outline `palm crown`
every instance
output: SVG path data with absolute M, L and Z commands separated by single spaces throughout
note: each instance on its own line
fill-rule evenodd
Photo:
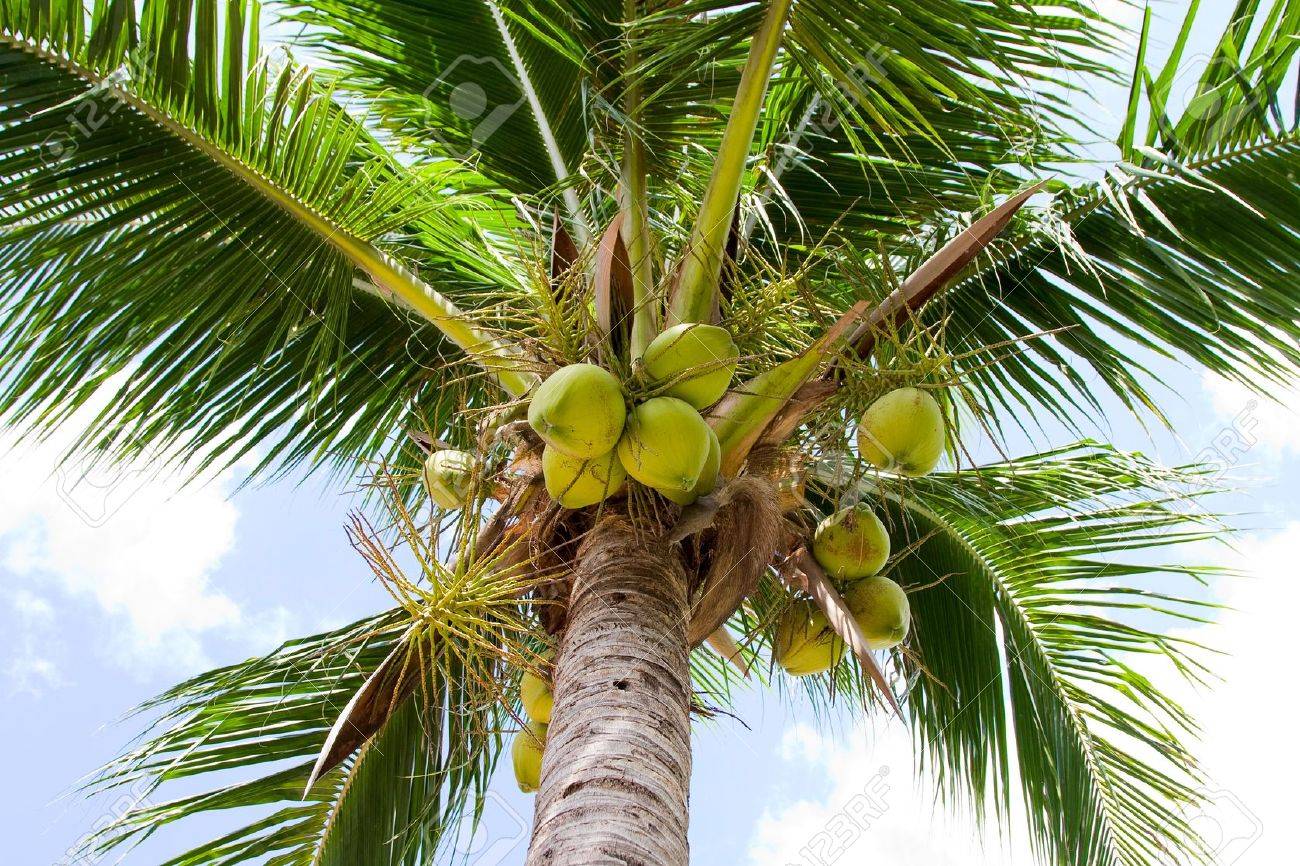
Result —
M 247 826 L 183 853 L 171 863 L 423 863 L 436 855 L 456 817 L 477 811 L 506 733 L 524 722 L 520 677 L 555 677 L 556 720 L 542 777 L 535 851 L 551 834 L 581 715 L 584 574 L 594 573 L 592 543 L 615 519 L 665 556 L 663 583 L 680 582 L 678 654 L 698 697 L 682 692 L 678 739 L 746 676 L 767 684 L 785 676 L 768 662 L 793 599 L 810 595 L 855 653 L 797 682 L 816 698 L 902 714 L 915 730 L 922 763 L 949 797 L 1005 812 L 1019 795 L 1044 860 L 1132 865 L 1204 853 L 1185 816 L 1201 778 L 1184 740 L 1196 725 L 1134 662 L 1155 655 L 1198 678 L 1197 652 L 1131 612 L 1197 618 L 1200 604 L 1143 588 L 1145 576 L 1202 574 L 1196 565 L 1159 565 L 1146 549 L 1211 536 L 1214 520 L 1180 505 L 1209 488 L 1205 469 L 1165 467 L 1094 441 L 915 479 L 870 467 L 845 434 L 881 395 L 909 385 L 940 396 L 954 464 L 963 463 L 962 434 L 1053 418 L 1073 427 L 1109 392 L 1139 413 L 1160 417 L 1142 357 L 1177 356 L 1250 385 L 1285 380 L 1297 357 L 1297 140 L 1279 96 L 1300 44 L 1300 4 L 1241 2 L 1184 110 L 1169 99 L 1198 3 L 1164 67 L 1147 64 L 1144 38 L 1131 74 L 1106 61 L 1117 36 L 1081 3 L 956 0 L 772 0 L 759 4 L 562 0 L 284 0 L 269 26 L 246 0 L 0 0 L 0 269 L 5 281 L 0 412 L 36 436 L 50 431 L 120 376 L 81 444 L 108 459 L 149 454 L 197 473 L 258 449 L 261 476 L 316 467 L 373 478 L 374 508 L 350 527 L 354 544 L 396 599 L 392 610 L 181 684 L 155 700 L 151 736 L 101 772 L 93 786 L 156 785 L 238 767 L 206 791 L 137 807 L 85 843 L 96 852 L 134 844 L 160 826 L 211 810 L 260 807 Z M 612 372 L 630 405 L 663 395 L 644 353 L 665 327 L 719 323 L 737 344 L 728 394 L 700 406 L 719 443 L 720 482 L 672 503 L 644 484 L 604 482 L 593 503 L 564 509 L 526 414 L 541 382 L 566 365 L 591 362 Z M 881 517 L 893 547 L 885 574 L 908 591 L 912 626 L 903 646 L 873 656 L 808 540 L 822 516 L 859 502 Z M 1081 180 L 1076 96 L 1101 79 L 1132 81 L 1118 159 L 1099 179 Z M 420 481 L 427 452 L 472 454 L 447 510 L 430 506 Z

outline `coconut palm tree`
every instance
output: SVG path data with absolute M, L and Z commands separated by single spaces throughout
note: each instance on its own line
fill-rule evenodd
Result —
M 944 797 L 1003 818 L 1018 798 L 1044 862 L 1137 865 L 1206 856 L 1188 818 L 1202 777 L 1187 743 L 1196 723 L 1145 673 L 1144 658 L 1204 676 L 1199 649 L 1167 635 L 1169 621 L 1206 615 L 1176 584 L 1209 570 L 1157 552 L 1219 532 L 1212 515 L 1183 505 L 1213 487 L 1207 468 L 1170 468 L 1090 439 L 974 466 L 975 439 L 1094 424 L 1105 399 L 1162 423 L 1150 360 L 1171 357 L 1257 388 L 1287 381 L 1300 355 L 1300 210 L 1295 206 L 1300 147 L 1283 87 L 1295 70 L 1300 2 L 1241 0 L 1204 68 L 1183 74 L 1196 1 L 1166 64 L 1149 64 L 1145 25 L 1134 68 L 1113 65 L 1125 38 L 1086 4 L 1053 0 L 764 0 L 752 4 L 703 0 L 277 0 L 0 0 L 1 412 L 30 436 L 47 435 L 93 399 L 102 401 L 78 448 L 103 460 L 146 459 L 199 475 L 255 452 L 260 479 L 313 470 L 366 479 L 371 495 L 349 529 L 354 547 L 395 598 L 391 610 L 186 681 L 149 703 L 150 732 L 95 777 L 91 790 L 146 789 L 150 796 L 86 840 L 86 856 L 126 849 L 171 823 L 238 806 L 249 822 L 169 863 L 421 864 L 440 855 L 462 816 L 476 817 L 505 739 L 524 725 L 523 679 L 552 693 L 528 863 L 685 863 L 692 733 L 743 687 L 771 685 L 858 713 L 901 715 Z M 524 420 L 542 381 L 573 363 L 598 364 L 618 380 L 617 415 L 684 382 L 726 369 L 727 394 L 702 410 L 719 448 L 717 485 L 669 498 L 641 482 L 604 483 L 597 503 L 568 509 L 542 465 L 544 431 Z M 907 592 L 912 628 L 901 646 L 874 652 L 844 582 L 825 570 L 809 537 L 821 519 L 860 505 L 883 520 L 893 552 L 883 572 Z M 952 468 L 919 477 L 875 468 L 853 444 L 855 424 L 879 397 L 907 385 L 939 397 Z M 646 352 L 666 328 L 715 324 L 725 329 L 738 353 L 656 379 Z M 1098 169 L 1077 106 L 1092 88 L 1129 81 L 1131 98 L 1113 161 Z M 795 678 L 773 663 L 781 624 L 797 608 L 819 623 L 814 640 L 852 649 L 825 671 Z M 421 466 L 453 450 L 460 470 L 426 479 L 447 509 L 428 500 Z

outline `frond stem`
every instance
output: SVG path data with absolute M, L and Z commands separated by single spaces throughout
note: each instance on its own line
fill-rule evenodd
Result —
M 590 241 L 590 228 L 585 217 L 576 191 L 567 184 L 570 174 L 554 133 L 541 103 L 539 95 L 498 4 L 490 0 L 487 4 L 525 95 L 544 144 L 558 183 L 562 186 L 562 198 L 579 247 L 585 247 Z
M 634 307 L 629 360 L 639 359 L 661 328 L 659 306 L 654 298 L 653 267 L 648 208 L 648 175 L 644 145 L 639 127 L 641 92 L 639 83 L 628 84 L 626 95 L 628 119 L 624 132 L 624 147 L 620 188 L 621 206 L 625 214 L 623 227 L 632 273 Z M 637 0 L 624 0 L 625 21 L 630 25 L 638 13 Z M 630 40 L 626 66 L 634 69 L 639 61 L 639 54 L 634 41 Z
M 707 190 L 703 198 L 692 235 L 684 251 L 669 313 L 669 323 L 711 321 L 716 307 L 724 249 L 739 197 L 744 171 L 777 54 L 793 0 L 770 0 L 763 22 L 753 38 Z

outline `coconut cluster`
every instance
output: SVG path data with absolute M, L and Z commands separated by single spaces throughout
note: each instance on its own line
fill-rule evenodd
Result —
M 520 686 L 521 703 L 528 718 L 528 724 L 515 735 L 512 745 L 512 760 L 517 783 L 522 792 L 531 793 L 538 788 L 540 781 L 541 764 L 554 701 L 550 681 L 527 669 L 522 676 Z
M 720 441 L 701 413 L 727 393 L 739 355 L 729 332 L 717 326 L 687 323 L 668 328 L 649 344 L 641 360 L 637 392 L 649 396 L 629 406 L 628 390 L 610 371 L 590 363 L 571 364 L 556 371 L 538 386 L 528 405 L 528 423 L 544 443 L 541 462 L 546 489 L 553 500 L 569 510 L 595 505 L 625 489 L 628 476 L 683 506 L 715 490 L 721 463 Z M 872 507 L 859 503 L 833 513 L 818 524 L 807 547 L 834 583 L 872 650 L 896 648 L 909 634 L 911 614 L 905 590 L 882 573 L 891 553 L 889 532 Z M 907 477 L 920 477 L 934 470 L 947 446 L 944 413 L 938 400 L 927 390 L 909 387 L 891 391 L 873 402 L 859 421 L 857 439 L 860 457 L 878 469 Z M 777 627 L 774 659 L 791 675 L 802 676 L 828 671 L 840 662 L 846 647 L 815 602 L 797 598 L 788 605 Z M 535 789 L 553 699 L 548 681 L 526 671 L 521 682 L 521 698 L 531 723 L 515 739 L 513 752 L 519 786 L 526 791 Z M 443 508 L 461 507 L 470 494 L 479 459 L 467 452 L 441 449 L 427 457 L 424 477 L 432 499 Z
M 541 460 L 544 482 L 550 497 L 565 508 L 578 509 L 596 504 L 622 491 L 629 476 L 683 506 L 714 490 L 722 460 L 719 439 L 700 413 L 724 395 L 735 373 L 739 352 L 729 332 L 714 325 L 685 323 L 667 329 L 651 342 L 642 356 L 639 375 L 650 397 L 629 407 L 625 388 L 611 372 L 590 362 L 567 365 L 550 375 L 534 392 L 528 405 L 528 423 L 544 443 Z M 470 452 L 447 449 L 433 452 L 426 460 L 424 474 L 430 496 L 442 509 L 460 508 L 466 503 L 480 461 Z
M 530 401 L 527 421 L 544 443 L 542 462 L 544 480 L 550 497 L 571 510 L 593 505 L 621 491 L 628 476 L 683 506 L 714 490 L 721 462 L 721 449 L 716 435 L 700 413 L 724 395 L 737 367 L 738 351 L 728 331 L 713 325 L 686 323 L 669 328 L 652 341 L 643 355 L 641 371 L 652 397 L 629 407 L 624 388 L 610 371 L 592 364 L 571 364 L 553 373 L 537 389 Z
M 841 596 L 871 649 L 884 650 L 900 645 L 909 632 L 911 617 L 907 594 L 898 583 L 880 574 L 890 555 L 890 538 L 886 527 L 872 508 L 860 503 L 837 511 L 817 525 L 810 547 L 813 557 L 839 587 Z M 929 392 L 915 388 L 901 388 L 883 395 L 869 407 L 858 424 L 859 455 L 878 469 L 895 472 L 906 477 L 920 477 L 935 469 L 947 445 L 942 407 Z M 825 672 L 838 664 L 846 648 L 822 611 L 810 600 L 794 600 L 786 609 L 777 627 L 775 658 L 790 675 L 801 676 Z
M 910 628 L 910 609 L 906 594 L 897 583 L 879 574 L 890 556 L 890 537 L 882 521 L 868 505 L 855 505 L 841 510 L 823 520 L 814 531 L 811 549 L 814 557 L 840 589 L 841 596 L 872 650 L 889 649 L 901 643 Z M 830 624 L 826 616 L 811 600 L 795 600 L 786 609 L 778 625 L 775 651 L 776 659 L 789 674 L 800 676 L 821 673 L 834 667 L 844 655 L 845 645 Z

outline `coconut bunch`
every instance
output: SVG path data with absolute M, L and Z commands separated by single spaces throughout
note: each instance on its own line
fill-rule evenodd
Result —
M 623 491 L 629 477 L 683 506 L 716 489 L 721 450 L 716 436 L 698 411 L 718 400 L 728 387 L 738 352 L 723 328 L 686 324 L 664 332 L 651 346 L 645 369 L 656 395 L 635 403 L 611 372 L 592 364 L 572 364 L 559 369 L 542 383 L 529 406 L 528 424 L 544 442 L 541 463 L 547 494 L 564 509 L 582 509 Z M 871 650 L 888 650 L 901 644 L 910 629 L 910 609 L 904 589 L 881 573 L 891 556 L 889 530 L 869 505 L 859 504 L 841 509 L 821 520 L 807 542 L 812 556 L 835 585 Z M 859 458 L 877 469 L 911 479 L 930 473 L 946 449 L 946 427 L 941 403 L 927 390 L 908 387 L 892 390 L 875 400 L 860 418 L 856 435 Z M 793 598 L 777 625 L 773 657 L 790 675 L 803 676 L 829 671 L 842 659 L 846 645 L 814 600 Z M 438 451 L 430 455 L 425 469 L 431 497 L 444 507 L 456 507 L 469 489 L 479 461 L 464 451 Z M 521 689 L 528 716 L 540 729 L 521 731 L 517 738 L 535 744 L 549 719 L 550 687 L 531 672 L 525 672 Z M 533 751 L 519 744 L 515 755 L 534 755 Z M 691 374 L 713 362 L 719 369 Z
M 534 550 L 555 551 L 556 527 L 568 526 L 574 538 L 591 522 L 582 512 L 628 494 L 629 485 L 639 485 L 684 508 L 719 490 L 724 480 L 721 408 L 737 397 L 732 388 L 740 354 L 732 335 L 718 324 L 682 323 L 658 333 L 638 359 L 618 372 L 588 360 L 552 368 L 528 396 L 519 453 L 529 453 L 532 469 L 517 478 L 540 480 L 545 503 L 560 512 L 554 520 L 544 519 L 534 501 Z M 755 546 L 771 552 L 745 564 L 750 576 L 733 580 L 737 588 L 708 622 L 710 635 L 719 630 L 766 571 L 796 550 L 806 550 L 842 601 L 868 650 L 889 650 L 902 644 L 910 630 L 910 609 L 905 590 L 884 574 L 891 555 L 890 533 L 869 503 L 860 503 L 837 509 L 808 528 L 793 517 L 786 518 L 786 542 L 763 540 L 756 545 L 748 532 L 763 521 L 743 516 L 728 524 L 716 513 L 695 535 L 696 590 L 707 583 L 712 570 L 730 579 L 742 556 Z M 888 390 L 869 403 L 857 419 L 852 457 L 862 467 L 904 482 L 933 472 L 948 447 L 947 424 L 940 396 L 928 388 L 909 386 Z M 795 580 L 772 636 L 772 659 L 790 675 L 802 677 L 832 670 L 847 650 L 842 627 L 835 626 L 821 601 L 808 597 L 804 585 Z M 470 452 L 446 449 L 428 455 L 424 477 L 431 500 L 444 509 L 464 507 L 483 485 L 474 480 L 486 472 L 486 460 Z M 763 477 L 767 485 L 749 489 L 753 498 L 771 497 L 778 514 L 811 510 L 798 467 L 799 445 L 772 442 L 795 459 L 747 463 L 726 482 Z M 550 706 L 549 684 L 530 671 L 523 675 L 521 692 L 530 724 L 516 735 L 513 753 L 521 789 L 535 787 Z M 562 616 L 545 623 L 552 634 L 562 628 Z M 762 397 L 763 375 L 747 385 Z M 566 565 L 559 560 L 550 564 L 560 574 Z M 558 586 L 556 600 L 563 602 L 563 586 Z
M 575 509 L 594 505 L 623 490 L 628 477 L 680 505 L 688 505 L 716 488 L 721 461 L 720 441 L 701 413 L 727 393 L 740 355 L 731 335 L 722 327 L 688 322 L 665 330 L 651 342 L 634 368 L 634 382 L 622 383 L 608 370 L 590 363 L 571 364 L 556 371 L 543 381 L 529 401 L 528 424 L 544 443 L 541 462 L 547 493 L 564 508 Z
M 523 672 L 520 682 L 520 701 L 528 721 L 515 736 L 511 748 L 513 768 L 520 792 L 533 793 L 540 785 L 541 765 L 553 704 L 553 695 L 550 682 L 543 674 L 528 669 Z M 551 657 L 548 653 L 543 660 L 548 670 Z
M 539 452 L 536 461 L 548 500 L 564 512 L 580 511 L 626 494 L 630 481 L 685 507 L 719 488 L 723 451 L 719 436 L 704 413 L 724 398 L 732 384 L 740 353 L 730 333 L 720 326 L 687 322 L 664 330 L 651 342 L 624 381 L 608 368 L 587 361 L 563 365 L 546 376 L 528 398 L 526 423 Z M 871 650 L 887 650 L 902 644 L 911 626 L 906 591 L 882 573 L 891 555 L 888 529 L 868 504 L 856 504 L 827 515 L 806 538 L 796 533 L 795 546 L 802 544 L 831 581 Z M 856 427 L 856 458 L 866 465 L 904 481 L 926 475 L 936 467 L 947 447 L 946 417 L 940 401 L 925 388 L 903 387 L 881 394 L 862 412 Z M 845 642 L 817 602 L 802 596 L 797 587 L 776 626 L 772 658 L 792 676 L 805 676 L 830 670 L 844 657 Z M 444 509 L 463 507 L 475 488 L 474 477 L 484 471 L 484 461 L 470 452 L 444 449 L 427 456 L 424 479 L 431 499 Z M 528 671 L 521 686 L 531 725 L 517 735 L 514 755 L 521 788 L 533 784 L 532 759 L 538 760 L 549 716 L 549 686 Z M 796 471 L 772 472 L 772 495 L 785 511 L 808 506 Z
M 870 650 L 887 650 L 901 645 L 910 630 L 911 614 L 906 592 L 899 584 L 882 574 L 891 556 L 891 541 L 888 529 L 870 505 L 861 503 L 839 509 L 819 522 L 810 539 L 809 550 L 815 562 L 833 584 Z M 924 476 L 935 469 L 947 447 L 946 423 L 940 402 L 928 391 L 913 386 L 889 391 L 871 403 L 859 420 L 857 434 L 858 457 L 875 468 L 909 479 Z M 834 669 L 844 655 L 845 643 L 823 610 L 811 599 L 793 598 L 778 620 L 773 657 L 789 675 L 806 676 Z
M 740 351 L 724 327 L 687 322 L 663 331 L 647 347 L 628 382 L 623 382 L 607 368 L 586 362 L 561 366 L 542 381 L 528 400 L 527 423 L 542 445 L 539 464 L 548 496 L 564 509 L 576 510 L 592 506 L 625 491 L 629 477 L 682 507 L 713 491 L 718 483 L 722 452 L 718 437 L 701 413 L 725 395 L 735 373 Z M 431 452 L 425 463 L 425 481 L 431 499 L 445 510 L 464 506 L 482 462 L 471 452 L 446 449 Z

